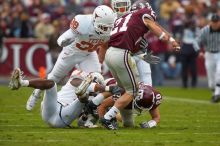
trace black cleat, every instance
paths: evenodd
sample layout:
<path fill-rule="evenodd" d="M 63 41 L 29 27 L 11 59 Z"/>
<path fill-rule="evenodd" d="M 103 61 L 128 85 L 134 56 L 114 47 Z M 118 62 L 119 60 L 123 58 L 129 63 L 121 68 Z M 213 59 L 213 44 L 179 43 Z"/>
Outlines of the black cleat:
<path fill-rule="evenodd" d="M 220 102 L 220 95 L 213 95 L 211 99 L 211 102 L 214 103 Z"/>
<path fill-rule="evenodd" d="M 102 118 L 101 117 L 100 122 L 103 126 L 109 130 L 117 130 L 118 129 L 116 120 L 114 118 L 110 120 L 104 119 L 106 118 Z"/>

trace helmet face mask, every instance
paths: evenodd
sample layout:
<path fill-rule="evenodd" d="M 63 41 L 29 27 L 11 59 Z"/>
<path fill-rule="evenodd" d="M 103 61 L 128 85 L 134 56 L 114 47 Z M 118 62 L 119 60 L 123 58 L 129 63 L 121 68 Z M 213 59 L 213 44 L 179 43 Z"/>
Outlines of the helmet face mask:
<path fill-rule="evenodd" d="M 115 18 L 115 15 L 113 11 L 110 7 L 103 5 L 96 7 L 93 13 L 93 20 L 95 31 L 100 35 L 110 35 L 111 30 L 113 26 Z"/>
<path fill-rule="evenodd" d="M 125 14 L 130 11 L 131 5 L 131 1 L 129 0 L 112 0 L 112 7 L 119 17 Z"/>
<path fill-rule="evenodd" d="M 145 0 L 139 0 L 135 2 L 131 7 L 131 11 L 134 11 L 142 9 L 146 7 L 149 7 L 147 8 L 151 7 L 149 3 Z"/>

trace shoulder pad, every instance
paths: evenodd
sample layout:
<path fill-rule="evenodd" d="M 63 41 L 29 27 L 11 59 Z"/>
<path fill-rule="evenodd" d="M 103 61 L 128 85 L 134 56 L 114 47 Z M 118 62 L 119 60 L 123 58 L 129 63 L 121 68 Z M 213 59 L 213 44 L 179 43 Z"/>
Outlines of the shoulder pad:
<path fill-rule="evenodd" d="M 88 32 L 89 26 L 90 26 L 92 22 L 91 18 L 92 20 L 92 15 L 76 15 L 72 20 L 70 24 L 70 28 L 75 32 L 79 34 L 83 34 Z"/>

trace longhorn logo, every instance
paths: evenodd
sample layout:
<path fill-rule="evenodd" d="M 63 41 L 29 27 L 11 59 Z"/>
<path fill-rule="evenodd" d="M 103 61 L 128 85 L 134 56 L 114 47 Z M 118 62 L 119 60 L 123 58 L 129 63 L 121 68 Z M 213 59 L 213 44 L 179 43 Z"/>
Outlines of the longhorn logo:
<path fill-rule="evenodd" d="M 95 13 L 95 19 L 99 17 L 101 17 L 97 15 L 97 13 Z"/>

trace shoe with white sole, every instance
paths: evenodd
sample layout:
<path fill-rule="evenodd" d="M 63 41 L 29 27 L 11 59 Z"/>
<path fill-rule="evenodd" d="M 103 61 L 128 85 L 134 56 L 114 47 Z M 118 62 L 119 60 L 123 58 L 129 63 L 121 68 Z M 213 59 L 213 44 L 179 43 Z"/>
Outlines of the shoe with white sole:
<path fill-rule="evenodd" d="M 9 84 L 9 88 L 12 90 L 18 90 L 21 86 L 20 80 L 24 77 L 22 77 L 23 72 L 18 68 L 14 69 L 14 71 L 12 73 L 11 78 Z"/>
<path fill-rule="evenodd" d="M 90 75 L 88 75 L 76 89 L 75 92 L 76 95 L 83 98 L 86 96 L 84 96 L 87 90 L 87 89 L 93 80 L 93 77 Z"/>
<path fill-rule="evenodd" d="M 39 89 L 35 89 L 27 101 L 26 105 L 26 109 L 29 111 L 31 111 L 33 109 L 40 98 L 40 96 L 41 90 Z"/>

